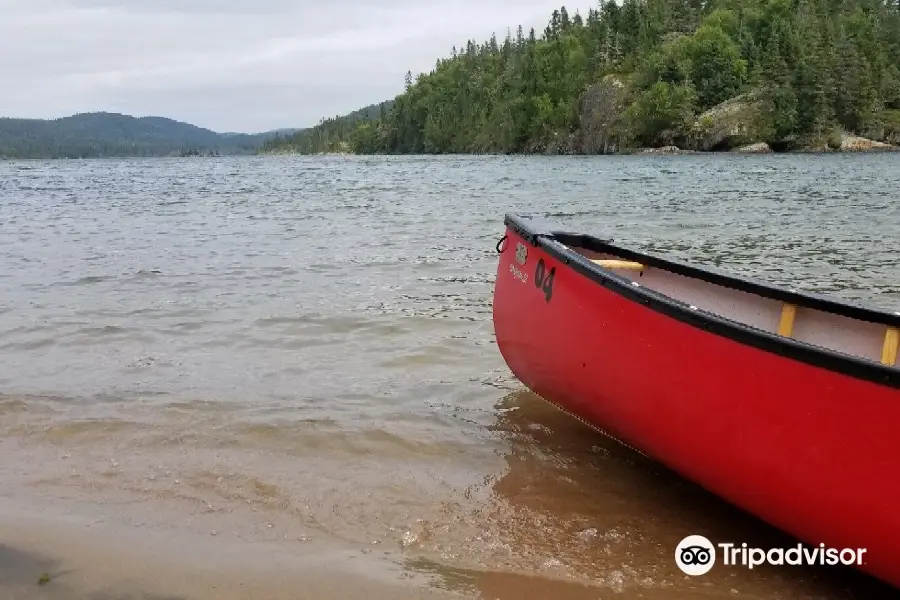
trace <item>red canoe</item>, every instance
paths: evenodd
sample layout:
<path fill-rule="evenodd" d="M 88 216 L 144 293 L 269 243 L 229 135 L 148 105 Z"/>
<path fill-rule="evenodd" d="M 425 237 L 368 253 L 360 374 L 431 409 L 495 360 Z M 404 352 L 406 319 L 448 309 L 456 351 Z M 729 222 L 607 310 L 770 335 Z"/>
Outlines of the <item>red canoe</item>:
<path fill-rule="evenodd" d="M 527 217 L 507 215 L 494 294 L 493 318 L 499 349 L 514 375 L 539 396 L 663 464 L 714 493 L 814 547 L 865 548 L 861 569 L 900 588 L 900 370 L 897 366 L 900 315 L 788 290 L 636 251 L 584 234 L 569 232 Z"/>

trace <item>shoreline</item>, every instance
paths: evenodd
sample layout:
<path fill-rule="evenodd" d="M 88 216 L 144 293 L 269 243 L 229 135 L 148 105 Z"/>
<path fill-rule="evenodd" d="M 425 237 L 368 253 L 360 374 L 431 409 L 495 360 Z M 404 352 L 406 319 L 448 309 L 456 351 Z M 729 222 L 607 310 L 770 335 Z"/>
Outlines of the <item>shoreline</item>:
<path fill-rule="evenodd" d="M 204 540 L 167 529 L 131 529 L 68 514 L 51 516 L 14 505 L 4 499 L 0 503 L 0 581 L 5 591 L 20 600 L 66 600 L 73 598 L 115 600 L 138 597 L 150 599 L 202 600 L 213 597 L 225 600 L 248 600 L 262 597 L 273 600 L 295 600 L 300 589 L 303 597 L 336 598 L 364 596 L 373 600 L 447 599 L 464 597 L 431 587 L 424 577 L 414 580 L 410 573 L 399 577 L 392 562 L 324 543 L 309 542 L 292 546 L 269 542 L 238 542 L 225 535 Z"/>
<path fill-rule="evenodd" d="M 598 153 L 564 152 L 560 153 L 544 152 L 517 152 L 513 153 L 497 152 L 427 153 L 375 153 L 327 152 L 310 153 L 298 152 L 266 152 L 220 156 L 117 156 L 66 158 L 61 157 L 21 158 L 0 157 L 0 163 L 9 162 L 114 160 L 199 159 L 293 157 L 386 157 L 391 156 L 430 157 L 453 156 L 480 157 L 512 156 L 517 157 L 607 157 L 632 156 L 720 156 L 735 155 L 739 156 L 762 155 L 806 155 L 810 156 L 844 154 L 848 155 L 865 154 L 875 155 L 900 153 L 900 145 L 891 145 L 847 149 L 833 148 L 801 148 L 777 151 L 770 148 L 767 144 L 761 143 L 725 150 L 698 150 L 684 149 L 673 146 L 635 148 L 616 152 Z M 763 144 L 767 148 L 760 148 Z"/>
<path fill-rule="evenodd" d="M 501 156 L 524 157 L 610 157 L 633 156 L 683 156 L 690 155 L 721 156 L 736 155 L 740 156 L 763 155 L 827 155 L 844 154 L 851 155 L 860 154 L 873 155 L 900 153 L 900 146 L 893 146 L 888 149 L 854 150 L 827 150 L 805 149 L 766 152 L 734 150 L 718 151 L 704 151 L 679 149 L 675 151 L 670 151 L 664 148 L 642 148 L 623 152 L 599 154 L 575 153 L 439 153 L 434 154 L 424 153 L 393 154 L 385 153 L 367 154 L 345 153 L 305 153 L 295 152 L 263 153 L 250 156 L 263 157 L 338 157 L 385 157 L 389 156 L 432 157 L 451 156 L 490 157 Z"/>
<path fill-rule="evenodd" d="M 262 152 L 253 155 L 262 157 L 279 156 L 524 156 L 576 156 L 580 157 L 597 156 L 692 155 L 745 155 L 768 154 L 788 155 L 879 154 L 900 152 L 900 144 L 895 145 L 857 136 L 847 136 L 842 143 L 842 147 L 807 147 L 803 146 L 786 150 L 774 150 L 767 142 L 758 142 L 721 150 L 696 150 L 683 148 L 673 145 L 657 147 L 636 147 L 613 152 L 599 153 L 571 152 L 483 152 L 437 153 L 358 153 L 341 151 L 308 153 L 292 151 Z"/>

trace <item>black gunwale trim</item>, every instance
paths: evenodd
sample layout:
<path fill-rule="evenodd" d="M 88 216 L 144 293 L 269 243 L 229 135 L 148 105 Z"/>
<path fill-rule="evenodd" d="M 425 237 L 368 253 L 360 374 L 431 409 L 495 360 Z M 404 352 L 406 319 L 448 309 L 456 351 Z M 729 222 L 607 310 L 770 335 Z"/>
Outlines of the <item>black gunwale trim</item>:
<path fill-rule="evenodd" d="M 507 214 L 503 222 L 535 247 L 540 247 L 575 271 L 618 294 L 677 320 L 709 332 L 762 350 L 856 378 L 900 390 L 900 370 L 892 367 L 791 338 L 786 338 L 704 310 L 692 308 L 686 303 L 641 285 L 636 285 L 629 279 L 602 269 L 568 246 L 609 253 L 707 282 L 806 307 L 864 321 L 900 327 L 900 315 L 817 295 L 789 290 L 753 279 L 731 275 L 715 269 L 698 267 L 620 246 L 587 234 L 569 232 L 526 216 Z"/>

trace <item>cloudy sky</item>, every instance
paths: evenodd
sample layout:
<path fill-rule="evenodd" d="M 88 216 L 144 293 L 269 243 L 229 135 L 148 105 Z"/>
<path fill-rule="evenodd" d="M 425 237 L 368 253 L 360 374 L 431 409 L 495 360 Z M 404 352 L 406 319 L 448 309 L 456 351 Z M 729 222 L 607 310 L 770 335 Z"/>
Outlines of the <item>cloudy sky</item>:
<path fill-rule="evenodd" d="M 448 56 L 453 45 L 462 46 L 468 38 L 485 40 L 495 31 L 500 40 L 520 23 L 541 33 L 553 10 L 564 3 L 560 0 L 199 0 L 0 0 L 0 116 L 54 118 L 79 112 L 106 111 L 171 117 L 216 130 L 252 132 L 313 125 L 322 117 L 344 113 L 392 97 L 402 90 L 404 73 L 430 71 L 438 57 Z M 569 12 L 585 14 L 595 1 L 565 3 Z"/>

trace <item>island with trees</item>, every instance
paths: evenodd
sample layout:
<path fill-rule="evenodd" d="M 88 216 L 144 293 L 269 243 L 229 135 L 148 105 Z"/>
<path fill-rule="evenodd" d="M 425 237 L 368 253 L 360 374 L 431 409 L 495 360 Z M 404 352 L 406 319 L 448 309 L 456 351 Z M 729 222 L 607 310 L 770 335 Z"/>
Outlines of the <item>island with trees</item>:
<path fill-rule="evenodd" d="M 263 143 L 261 153 L 490 153 L 603 154 L 639 151 L 811 151 L 900 149 L 900 0 L 623 0 L 602 2 L 584 17 L 562 8 L 555 10 L 542 34 L 521 29 L 479 44 L 472 41 L 438 61 L 431 72 L 414 77 L 407 72 L 405 90 L 391 101 L 322 121 L 316 126 Z"/>

